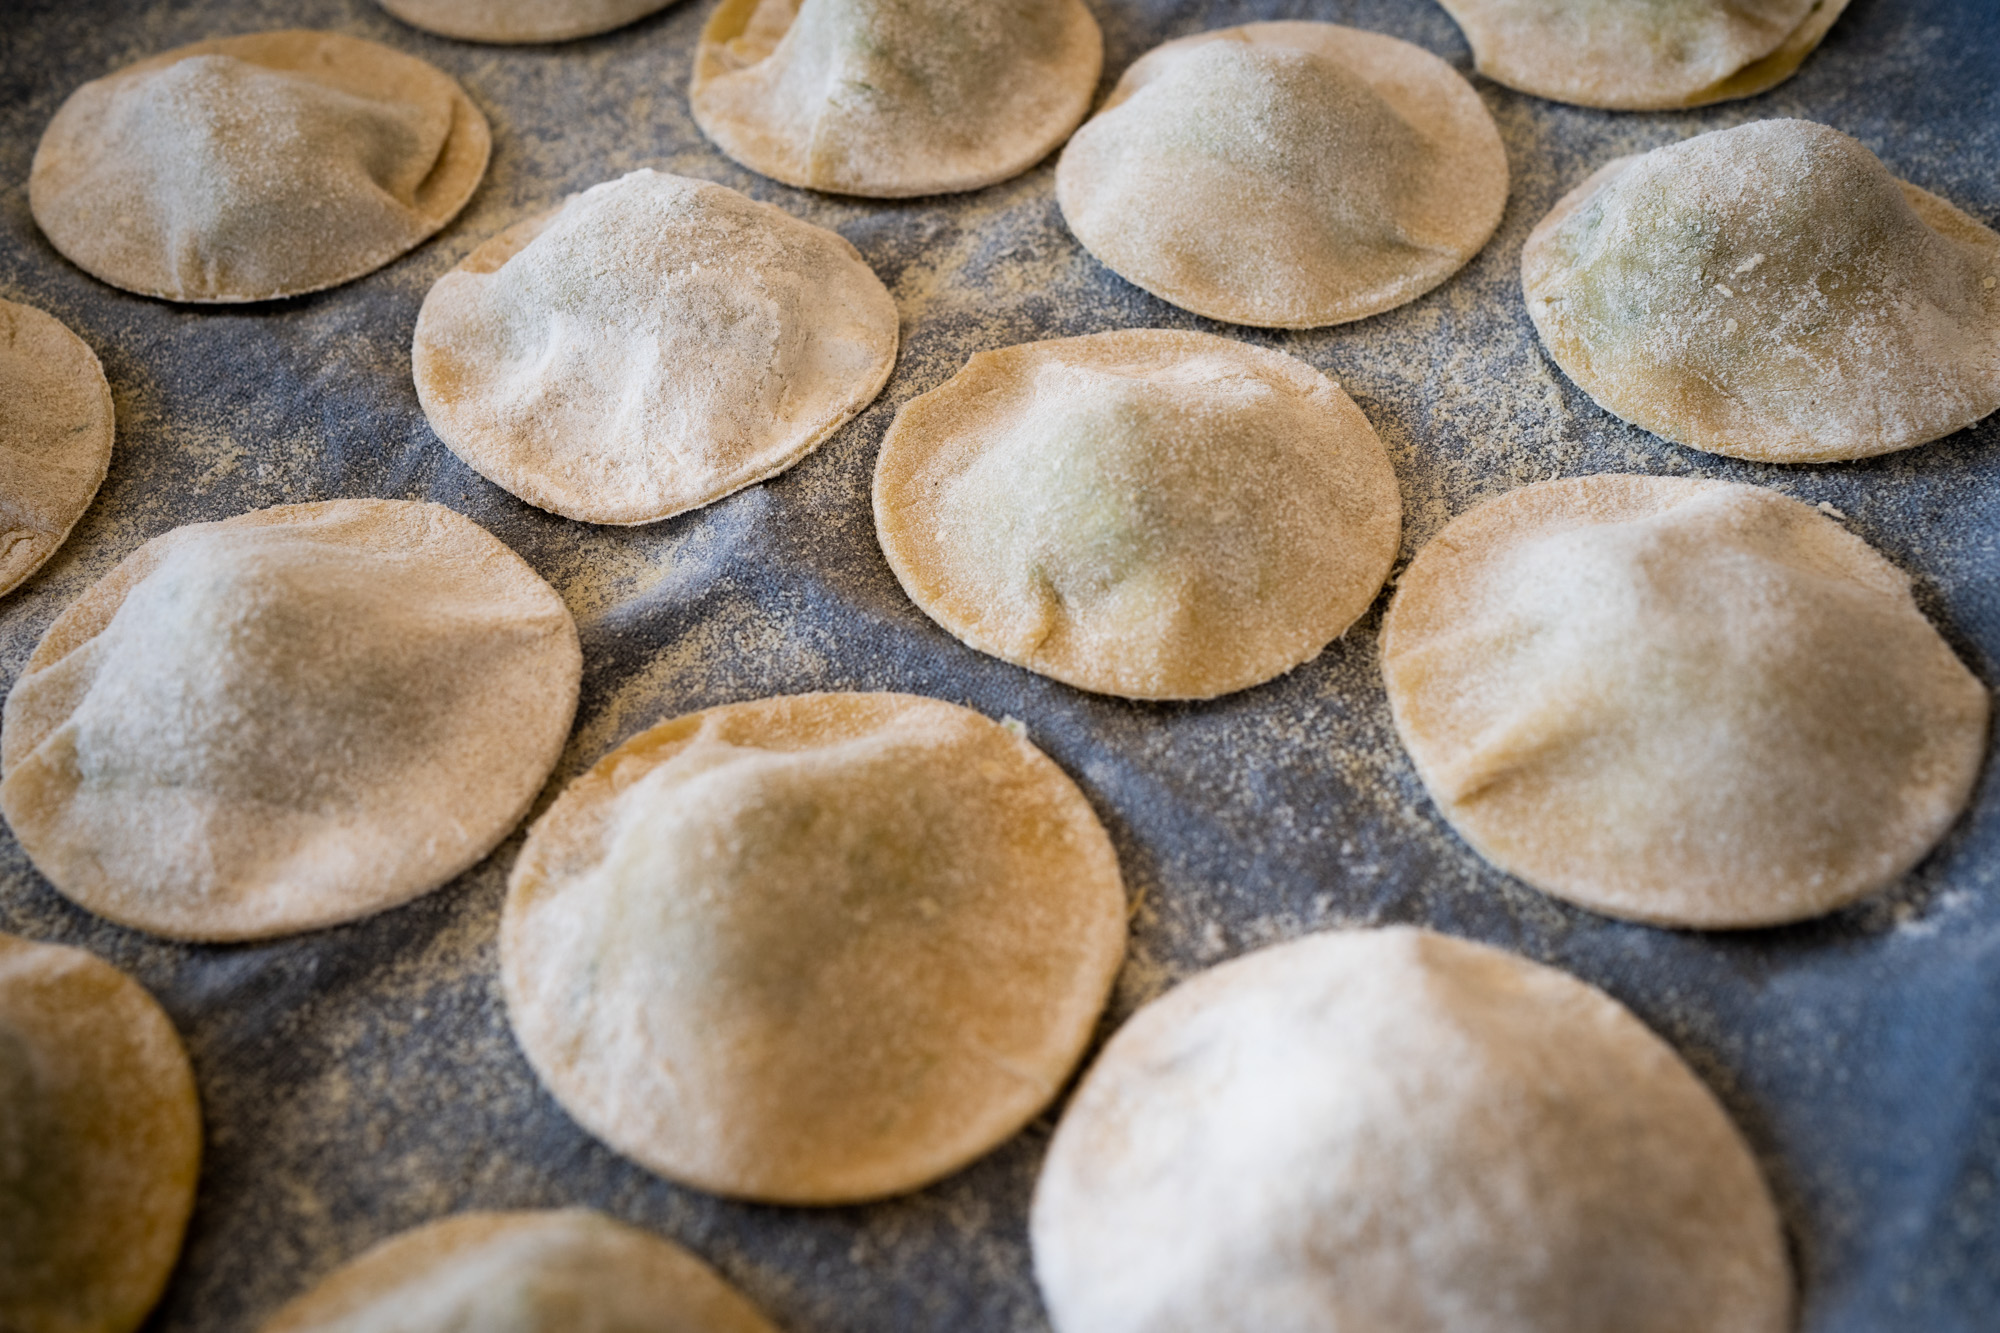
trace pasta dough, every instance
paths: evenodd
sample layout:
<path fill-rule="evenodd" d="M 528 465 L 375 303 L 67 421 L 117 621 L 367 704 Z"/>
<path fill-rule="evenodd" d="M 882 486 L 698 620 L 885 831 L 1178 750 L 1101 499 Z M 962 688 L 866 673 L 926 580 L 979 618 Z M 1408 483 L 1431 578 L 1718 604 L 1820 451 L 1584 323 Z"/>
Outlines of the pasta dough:
<path fill-rule="evenodd" d="M 1847 0 L 1534 0 L 1440 0 L 1471 42 L 1478 72 L 1508 86 L 1557 101 L 1613 109 L 1664 111 L 1756 95 L 1789 78 L 1817 45 L 1846 6 Z"/>
<path fill-rule="evenodd" d="M 1197 976 L 1143 1009 L 1113 1037 L 1080 1086 L 1054 1135 L 1035 1194 L 1030 1227 L 1036 1273 L 1059 1333 L 1691 1333 L 1787 1333 L 1792 1290 L 1779 1220 L 1750 1152 L 1714 1097 L 1667 1046 L 1607 995 L 1553 969 L 1422 930 L 1394 929 L 1327 933 L 1259 951 Z"/>
<path fill-rule="evenodd" d="M 109 386 L 95 352 L 58 320 L 32 307 L 0 300 L 0 594 L 12 590 L 48 561 L 92 501 L 107 472 L 113 441 L 115 416 Z"/>
<path fill-rule="evenodd" d="M 1478 252 L 1500 221 L 1507 193 L 1508 166 L 1497 128 L 1470 85 L 1438 57 L 1393 37 L 1322 23 L 1273 21 L 1203 33 L 1163 44 L 1137 61 L 1063 152 L 1057 171 L 1057 195 L 1067 223 L 1086 249 L 1120 276 L 1178 306 L 1215 319 L 1268 327 L 1313 327 L 1360 319 L 1412 300 L 1441 283 Z"/>
<path fill-rule="evenodd" d="M 884 441 L 873 486 L 877 532 L 892 568 L 918 606 L 974 648 L 1086 689 L 1140 698 L 1206 698 L 1259 683 L 1311 659 L 1370 605 L 1386 577 L 1400 542 L 1400 501 L 1389 457 L 1364 416 L 1334 382 L 1292 357 L 1205 334 L 1131 329 L 980 353 L 951 381 L 905 405 Z"/>
<path fill-rule="evenodd" d="M 505 44 L 560 42 L 611 31 L 666 7 L 673 0 L 381 0 L 384 9 L 403 21 L 421 29 L 461 40 Z"/>
<path fill-rule="evenodd" d="M 154 1307 L 177 1260 L 195 1196 L 201 1146 L 200 1114 L 192 1071 L 170 1020 L 140 986 L 89 953 L 0 934 L 0 1238 L 0 1326 L 12 1333 L 132 1333 Z"/>
<path fill-rule="evenodd" d="M 708 1191 L 774 1202 L 831 1204 L 909 1191 L 963 1166 L 1018 1130 L 1056 1095 L 1085 1046 L 1123 955 L 1126 906 L 1112 845 L 1076 786 L 1026 741 L 967 709 L 906 695 L 827 693 L 732 704 L 666 721 L 624 743 L 568 787 L 532 829 L 512 876 L 501 930 L 501 969 L 511 1024 L 539 1078 L 588 1131 L 653 1170 Z"/>
<path fill-rule="evenodd" d="M 986 0 L 973 6 L 952 0 L 722 0 L 703 31 L 689 100 L 698 125 L 723 151 L 751 169 L 792 185 L 871 197 L 900 197 L 976 189 L 1022 173 L 1059 145 L 1086 115 L 1101 67 L 1103 38 L 1081 0 Z"/>
<path fill-rule="evenodd" d="M 457 1215 L 399 1234 L 363 1253 L 283 1308 L 262 1326 L 262 1333 L 776 1333 L 775 1328 L 712 1270 L 675 1244 L 586 1209 L 536 1212 L 479 1212 Z"/>
<path fill-rule="evenodd" d="M 894 366 L 898 313 L 883 284 L 845 239 L 721 186 L 644 170 L 584 191 L 553 212 L 520 223 L 483 244 L 432 289 L 419 313 L 412 359 L 419 399 L 437 435 L 470 467 L 529 503 L 584 522 L 646 524 L 708 503 L 789 468 L 875 398 Z"/>
<path fill-rule="evenodd" d="M 1831 910 L 1895 880 L 1935 845 L 1967 801 L 1987 743 L 1988 695 L 1916 608 L 1907 578 L 1852 535 L 1805 505 L 1762 488 L 1672 477 L 1600 476 L 1542 483 L 1492 499 L 1450 523 L 1406 569 L 1384 625 L 1383 664 L 1396 725 L 1430 794 L 1456 829 L 1488 860 L 1543 890 L 1604 913 L 1674 926 L 1745 927 L 1798 920 Z"/>
<path fill-rule="evenodd" d="M 1789 463 L 1852 459 L 1910 447 L 1964 428 L 2000 406 L 2000 236 L 1934 196 L 1898 180 L 1860 143 L 1823 125 L 1774 119 L 1715 132 L 1605 166 L 1562 200 L 1532 233 L 1523 254 L 1523 286 L 1532 319 L 1555 361 L 1603 408 L 1674 442 L 1735 457 Z"/>
<path fill-rule="evenodd" d="M 255 302 L 322 289 L 357 278 L 393 260 L 444 226 L 467 202 L 484 173 L 491 145 L 487 121 L 454 81 L 429 64 L 374 43 L 333 33 L 282 31 L 204 41 L 151 57 L 80 88 L 63 104 L 42 137 L 30 174 L 30 202 L 36 221 L 58 250 L 89 273 L 126 291 L 183 302 Z"/>
<path fill-rule="evenodd" d="M 515 555 L 473 522 L 432 503 L 348 500 L 280 507 L 174 530 L 145 544 L 51 624 L 7 698 L 0 736 L 0 809 L 37 868 L 79 905 L 126 925 L 183 939 L 257 939 L 342 922 L 396 905 L 440 885 L 481 858 L 520 821 L 558 756 L 576 707 L 582 660 L 574 625 L 560 597 Z"/>

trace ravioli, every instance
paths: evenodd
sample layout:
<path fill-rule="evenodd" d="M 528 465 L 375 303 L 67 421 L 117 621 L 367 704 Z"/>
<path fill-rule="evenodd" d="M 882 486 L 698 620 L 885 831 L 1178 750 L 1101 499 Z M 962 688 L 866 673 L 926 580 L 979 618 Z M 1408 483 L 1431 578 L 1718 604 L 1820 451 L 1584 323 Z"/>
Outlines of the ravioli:
<path fill-rule="evenodd" d="M 1204 698 L 1255 685 L 1314 657 L 1373 603 L 1399 547 L 1401 503 L 1389 457 L 1363 415 L 1334 383 L 1297 359 L 1205 334 L 1130 329 L 980 353 L 948 383 L 906 404 L 883 442 L 873 486 L 877 533 L 892 569 L 920 608 L 969 645 L 1082 688 L 1139 698 Z"/>
<path fill-rule="evenodd" d="M 385 10 L 412 26 L 455 39 L 500 44 L 560 42 L 612 31 L 666 7 L 673 0 L 379 0 Z"/>
<path fill-rule="evenodd" d="M 1124 954 L 1126 905 L 1112 844 L 1081 793 L 1055 765 L 1014 732 L 961 707 L 906 695 L 825 693 L 727 705 L 665 721 L 623 743 L 570 785 L 532 829 L 512 875 L 501 927 L 501 972 L 511 1025 L 539 1079 L 589 1132 L 652 1170 L 705 1191 L 793 1205 L 848 1203 L 912 1190 L 959 1168 L 1016 1132 L 1056 1096 L 1086 1044 Z"/>
<path fill-rule="evenodd" d="M 1671 110 L 1758 95 L 1792 76 L 1842 13 L 1848 0 L 1440 0 L 1471 42 L 1478 72 L 1512 88 L 1557 101 L 1608 109 Z"/>
<path fill-rule="evenodd" d="M 344 283 L 385 265 L 443 227 L 468 201 L 486 170 L 491 138 L 486 119 L 454 81 L 429 64 L 375 43 L 332 33 L 292 30 L 218 39 L 177 48 L 80 87 L 59 109 L 37 147 L 29 182 L 32 214 L 55 248 L 90 274 L 125 290 L 178 302 L 249 302 L 299 294 Z"/>
<path fill-rule="evenodd" d="M 116 426 L 110 388 L 95 352 L 59 321 L 34 307 L 0 300 L 0 594 L 14 589 L 52 557 L 91 502 L 107 473 Z"/>
<path fill-rule="evenodd" d="M 484 856 L 522 818 L 562 749 L 577 702 L 582 661 L 574 624 L 560 597 L 518 557 L 473 522 L 432 503 L 352 499 L 282 507 L 177 529 L 145 544 L 52 623 L 7 698 L 0 736 L 0 809 L 35 865 L 65 896 L 111 920 L 159 934 L 202 941 L 262 938 L 348 921 L 398 904 L 440 885 Z"/>
<path fill-rule="evenodd" d="M 336 1270 L 263 1323 L 261 1333 L 774 1333 L 774 1327 L 710 1268 L 675 1244 L 595 1212 L 579 1208 L 547 1211 L 477 1212 L 455 1215 L 390 1237 Z"/>
<path fill-rule="evenodd" d="M 437 434 L 470 467 L 529 503 L 584 522 L 646 524 L 704 505 L 792 466 L 875 398 L 894 366 L 899 316 L 886 288 L 845 239 L 721 186 L 643 169 L 593 188 L 486 241 L 433 287 L 418 316 L 412 360 L 419 401 Z"/>
<path fill-rule="evenodd" d="M 1852 459 L 1908 448 L 1959 430 L 2000 408 L 2000 236 L 1931 194 L 1897 179 L 1862 144 L 1828 127 L 1800 120 L 1769 120 L 1711 133 L 1606 165 L 1563 199 L 1531 233 L 1522 257 L 1523 287 L 1530 315 L 1556 363 L 1605 409 L 1666 439 L 1710 452 L 1767 462 L 1798 463 Z"/>
<path fill-rule="evenodd" d="M 1674 927 L 1739 928 L 1791 922 L 1827 912 L 1892 883 L 1936 844 L 1967 803 L 1988 742 L 1989 696 L 1915 606 L 1907 577 L 1833 521 L 1799 502 L 1758 487 L 1678 478 L 1606 475 L 1540 483 L 1486 502 L 1451 522 L 1406 569 L 1383 627 L 1383 667 L 1397 730 L 1443 815 L 1486 859 L 1542 890 L 1600 912 Z"/>
<path fill-rule="evenodd" d="M 1035 1271 L 1057 1333 L 1370 1333 L 1785 1333 L 1792 1328 L 1792 1284 L 1780 1219 L 1750 1151 L 1714 1096 L 1672 1050 L 1608 995 L 1551 968 L 1427 931 L 1401 928 L 1323 933 L 1257 951 L 1195 976 L 1141 1010 L 1113 1036 L 1084 1078 L 1056 1130 L 1037 1182 L 1029 1224 Z"/>
<path fill-rule="evenodd" d="M 178 1258 L 194 1199 L 201 1151 L 201 1122 L 192 1069 L 171 1022 L 141 986 L 85 951 L 0 934 L 0 1238 L 0 1326 L 12 1333 L 133 1333 L 156 1304 Z"/>
<path fill-rule="evenodd" d="M 703 30 L 689 99 L 697 124 L 724 152 L 753 170 L 791 185 L 861 196 L 898 197 L 972 190 L 1021 174 L 1058 146 L 1087 114 L 1103 59 L 1100 29 L 1081 0 L 988 0 L 970 5 L 951 0 L 722 0 Z"/>
<path fill-rule="evenodd" d="M 1057 167 L 1057 195 L 1065 220 L 1086 249 L 1120 276 L 1174 304 L 1214 319 L 1266 327 L 1305 328 L 1348 322 L 1402 305 L 1437 286 L 1477 254 L 1500 221 L 1507 193 L 1508 169 L 1498 130 L 1472 87 L 1438 57 L 1395 38 L 1325 23 L 1275 22 L 1218 30 L 1165 43 L 1129 68 L 1098 112 L 1069 142 Z"/>

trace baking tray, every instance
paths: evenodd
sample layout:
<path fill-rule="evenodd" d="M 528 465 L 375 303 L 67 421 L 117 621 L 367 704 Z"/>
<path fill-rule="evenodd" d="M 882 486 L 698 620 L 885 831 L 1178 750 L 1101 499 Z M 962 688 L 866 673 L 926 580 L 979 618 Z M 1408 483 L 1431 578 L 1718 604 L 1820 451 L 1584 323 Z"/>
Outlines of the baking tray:
<path fill-rule="evenodd" d="M 1291 352 L 1340 379 L 1388 443 L 1406 502 L 1405 556 L 1475 501 L 1544 477 L 1624 470 L 1749 481 L 1838 508 L 1850 527 L 1917 578 L 1920 604 L 1989 687 L 2000 655 L 2000 417 L 1902 455 L 1792 469 L 1735 462 L 1671 446 L 1608 417 L 1540 351 L 1517 290 L 1524 235 L 1559 195 L 1608 158 L 1766 116 L 1808 116 L 1858 135 L 1897 172 L 1992 224 L 2000 220 L 2000 21 L 1992 0 L 1855 0 L 1796 78 L 1758 99 L 1678 114 L 1617 114 L 1554 105 L 1475 79 L 1505 138 L 1515 181 L 1500 233 L 1457 278 L 1400 310 L 1332 330 L 1270 334 L 1200 321 L 1113 277 L 1071 239 L 1052 200 L 1052 163 L 971 196 L 873 203 L 793 191 L 736 167 L 699 136 L 684 99 L 703 0 L 597 39 L 549 47 L 488 48 L 427 37 L 360 0 L 5 1 L 0 39 L 0 295 L 50 310 L 99 351 L 115 394 L 119 434 L 107 484 L 61 553 L 0 605 L 0 685 L 7 685 L 58 611 L 143 541 L 174 526 L 285 502 L 352 496 L 432 498 L 481 521 L 563 591 L 579 619 L 586 667 L 579 722 L 551 789 L 651 721 L 718 703 L 815 688 L 913 690 L 1016 719 L 1083 787 L 1114 835 L 1137 915 L 1113 1020 L 1184 975 L 1259 945 L 1338 925 L 1417 921 L 1557 965 L 1611 991 L 1672 1042 L 1716 1090 L 1755 1146 L 1785 1212 L 1814 1333 L 1993 1329 L 2000 1312 L 2000 791 L 1990 763 L 1971 808 L 1937 851 L 1893 890 L 1817 923 L 1738 934 L 1695 934 L 1624 925 L 1557 903 L 1486 867 L 1444 825 L 1394 737 L 1377 664 L 1379 606 L 1315 661 L 1268 685 L 1206 704 L 1145 705 L 1090 696 L 970 652 L 909 604 L 876 548 L 867 495 L 875 452 L 894 410 L 989 346 L 1131 326 L 1205 329 Z M 203 1096 L 208 1153 L 184 1258 L 150 1329 L 242 1330 L 346 1257 L 390 1233 L 460 1209 L 589 1204 L 682 1241 L 716 1265 L 789 1330 L 1043 1330 L 1024 1221 L 1049 1117 L 956 1177 L 871 1207 L 804 1210 L 726 1202 L 663 1182 L 593 1141 L 539 1087 L 508 1033 L 494 971 L 497 918 L 519 835 L 441 892 L 360 923 L 261 945 L 207 948 L 162 942 L 103 923 L 65 903 L 0 834 L 0 929 L 87 947 L 135 975 L 161 999 L 187 1040 Z M 719 181 L 847 235 L 886 281 L 903 315 L 902 358 L 878 402 L 792 471 L 696 513 L 639 529 L 588 528 L 525 506 L 468 471 L 432 435 L 413 395 L 407 349 L 423 293 L 481 239 L 579 189 L 645 165 Z M 73 87 L 144 55 L 209 36 L 292 26 L 348 31 L 419 55 L 457 76 L 494 123 L 492 172 L 457 223 L 388 269 L 327 293 L 245 308 L 181 308 L 108 289 L 61 260 L 31 223 L 25 182 L 40 130 Z M 1089 0 L 1106 30 L 1106 83 L 1159 40 L 1247 20 L 1311 17 L 1393 33 L 1470 70 L 1469 50 L 1443 10 L 1420 0 Z"/>

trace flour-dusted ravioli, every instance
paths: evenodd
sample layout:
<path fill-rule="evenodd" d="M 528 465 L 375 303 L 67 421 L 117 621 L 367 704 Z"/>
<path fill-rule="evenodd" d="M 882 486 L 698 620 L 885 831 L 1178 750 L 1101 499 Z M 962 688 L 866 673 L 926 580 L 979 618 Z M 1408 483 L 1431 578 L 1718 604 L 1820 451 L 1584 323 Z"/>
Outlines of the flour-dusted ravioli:
<path fill-rule="evenodd" d="M 58 320 L 32 307 L 0 299 L 0 594 L 15 588 L 50 558 L 88 507 L 107 473 L 116 426 L 111 392 L 96 353 Z"/>
<path fill-rule="evenodd" d="M 55 619 L 7 697 L 0 735 L 0 810 L 36 866 L 70 899 L 117 922 L 172 937 L 214 940 L 258 938 L 334 924 L 396 905 L 438 886 L 481 858 L 521 820 L 558 756 L 576 707 L 582 662 L 574 623 L 560 597 L 518 557 L 475 523 L 438 505 L 380 499 L 289 505 L 173 530 L 141 547 Z"/>
<path fill-rule="evenodd" d="M 862 196 L 899 197 L 975 189 L 1022 173 L 1059 145 L 1086 115 L 1103 60 L 1101 30 L 1080 0 L 722 0 L 703 31 L 689 100 L 698 125 L 724 152 L 754 170 L 793 185 Z"/>
<path fill-rule="evenodd" d="M 1479 72 L 1510 87 L 1557 101 L 1611 109 L 1666 110 L 1752 96 L 1787 80 L 1820 42 L 1848 0 L 1440 0 L 1471 43 Z"/>
<path fill-rule="evenodd" d="M 11 1333 L 132 1333 L 156 1304 L 178 1257 L 195 1194 L 201 1147 L 200 1113 L 191 1067 L 171 1022 L 141 986 L 87 952 L 0 934 L 0 1327 Z"/>
<path fill-rule="evenodd" d="M 560 42 L 611 31 L 666 7 L 674 0 L 379 0 L 385 10 L 405 22 L 425 30 L 460 40 L 501 44 Z"/>
<path fill-rule="evenodd" d="M 1143 1009 L 1114 1035 L 1083 1080 L 1056 1130 L 1035 1192 L 1030 1225 L 1035 1271 L 1058 1333 L 1788 1333 L 1793 1292 L 1780 1220 L 1750 1151 L 1714 1096 L 1669 1047 L 1609 996 L 1563 973 L 1478 945 L 1402 927 L 1322 934 L 1258 951 L 1194 977 Z"/>
<path fill-rule="evenodd" d="M 476 1213 L 456 1215 L 391 1237 L 354 1258 L 270 1317 L 259 1333 L 777 1333 L 755 1308 L 701 1261 L 665 1239 L 585 1209 Z"/>
<path fill-rule="evenodd" d="M 644 169 L 591 189 L 486 241 L 433 287 L 419 314 L 412 357 L 419 400 L 437 435 L 470 467 L 530 503 L 583 522 L 645 524 L 706 504 L 792 466 L 875 398 L 894 365 L 899 315 L 884 285 L 844 238 L 721 186 Z"/>
<path fill-rule="evenodd" d="M 1201 333 L 1127 330 L 979 353 L 953 380 L 905 405 L 884 441 L 873 486 L 877 532 L 891 567 L 918 606 L 974 648 L 1086 689 L 1139 698 L 1206 698 L 1259 683 L 1311 659 L 1370 605 L 1390 570 L 1400 539 L 1400 503 L 1394 470 L 1367 420 L 1335 383 L 1296 358 Z"/>
<path fill-rule="evenodd" d="M 510 1022 L 540 1080 L 586 1129 L 651 1169 L 704 1190 L 773 1202 L 837 1204 L 910 1190 L 959 1168 L 1011 1135 L 1053 1099 L 1082 1053 L 1124 954 L 1126 906 L 1114 849 L 1083 795 L 1055 765 L 1013 730 L 955 705 L 905 695 L 824 693 L 733 704 L 671 719 L 627 741 L 569 786 L 532 829 L 513 873 L 501 928 L 501 968 Z"/>
<path fill-rule="evenodd" d="M 1896 179 L 1864 145 L 1828 127 L 1800 120 L 1770 120 L 1710 133 L 1605 166 L 1564 198 L 1531 233 L 1522 258 L 1523 287 L 1531 317 L 1556 363 L 1606 410 L 1679 444 L 1740 458 L 1789 463 L 1853 459 L 1914 446 L 1963 428 L 2000 407 L 2000 236 L 1936 197 Z"/>
<path fill-rule="evenodd" d="M 1967 802 L 1987 745 L 1989 696 L 1915 606 L 1907 578 L 1845 529 L 1806 505 L 1760 487 L 1678 478 L 1607 475 L 1540 483 L 1486 502 L 1451 522 L 1406 569 L 1383 627 L 1383 662 L 1395 723 L 1429 792 L 1455 828 L 1490 861 L 1545 891 L 1608 914 L 1671 925 L 1730 929 L 1794 921 L 1834 909 L 1897 879 L 1938 841 Z"/>
<path fill-rule="evenodd" d="M 1119 275 L 1172 303 L 1211 318 L 1267 327 L 1314 327 L 1358 319 L 1410 301 L 1444 281 L 1478 252 L 1499 222 L 1507 195 L 1508 169 L 1498 130 L 1472 87 L 1437 56 L 1395 38 L 1325 23 L 1272 21 L 1203 33 L 1167 43 L 1137 60 L 1064 151 L 1057 170 L 1057 195 L 1068 225 L 1087 249 Z"/>
<path fill-rule="evenodd" d="M 484 174 L 491 144 L 487 121 L 453 80 L 427 63 L 372 42 L 333 33 L 294 30 L 216 39 L 157 55 L 80 87 L 59 109 L 36 150 L 29 184 L 32 214 L 55 247 L 87 272 L 125 290 L 181 302 L 245 302 L 309 292 L 348 281 L 384 265 L 437 231 L 463 207 Z"/>

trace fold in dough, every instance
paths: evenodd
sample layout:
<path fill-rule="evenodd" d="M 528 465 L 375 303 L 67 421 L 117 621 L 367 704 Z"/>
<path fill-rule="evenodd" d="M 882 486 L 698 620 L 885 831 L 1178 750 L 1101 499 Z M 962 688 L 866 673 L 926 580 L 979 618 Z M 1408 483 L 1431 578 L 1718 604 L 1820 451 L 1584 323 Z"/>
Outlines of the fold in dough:
<path fill-rule="evenodd" d="M 7 699 L 0 737 L 0 809 L 38 869 L 78 904 L 121 923 L 172 937 L 209 940 L 261 938 L 343 922 L 396 905 L 440 885 L 485 855 L 521 819 L 559 754 L 575 710 L 582 663 L 575 628 L 562 599 L 513 553 L 473 522 L 432 503 L 350 500 L 287 506 L 177 529 L 144 545 L 70 606 L 47 631 Z"/>
<path fill-rule="evenodd" d="M 1472 87 L 1443 61 L 1420 48 L 1387 36 L 1323 23 L 1277 21 L 1209 32 L 1167 43 L 1142 57 L 1124 74 L 1098 114 L 1073 136 L 1058 165 L 1057 194 L 1065 219 L 1085 248 L 1119 275 L 1172 303 L 1212 318 L 1265 327 L 1313 327 L 1359 319 L 1410 301 L 1442 282 L 1476 254 L 1502 218 L 1509 172 L 1498 130 Z"/>
<path fill-rule="evenodd" d="M 1679 444 L 1736 457 L 1788 464 L 1850 459 L 1907 448 L 1959 430 L 2000 408 L 2000 236 L 1936 197 L 1896 179 L 1864 145 L 1828 127 L 1800 120 L 1770 120 L 1714 132 L 1607 165 L 1566 196 L 1532 232 L 1521 257 L 1523 287 L 1531 318 L 1557 364 L 1599 404 L 1620 417 Z"/>
<path fill-rule="evenodd" d="M 1623 110 L 1669 110 L 1753 96 L 1789 78 L 1817 45 L 1846 6 L 1847 0 L 1440 0 L 1472 44 L 1478 72 L 1512 88 L 1566 103 Z"/>
<path fill-rule="evenodd" d="M 1445 818 L 1486 858 L 1538 888 L 1600 912 L 1666 925 L 1730 928 L 1791 922 L 1831 910 L 1893 882 L 1937 843 L 1967 802 L 1986 747 L 1989 696 L 1914 605 L 1906 577 L 1839 525 L 1799 502 L 1759 488 L 1712 481 L 1615 475 L 1546 482 L 1486 502 L 1450 523 L 1405 570 L 1384 626 L 1383 665 L 1397 729 Z"/>
<path fill-rule="evenodd" d="M 332 33 L 285 31 L 207 41 L 157 55 L 79 88 L 60 108 L 36 149 L 29 194 L 35 219 L 57 249 L 89 273 L 126 290 L 181 302 L 245 302 L 298 294 L 343 283 L 382 266 L 441 228 L 467 202 L 484 173 L 491 142 L 486 120 L 453 80 L 425 62 L 373 43 Z"/>
<path fill-rule="evenodd" d="M 0 934 L 0 1326 L 12 1333 L 134 1333 L 157 1302 L 177 1261 L 194 1201 L 203 1133 L 193 1073 L 171 1021 L 142 986 L 87 952 Z"/>
<path fill-rule="evenodd" d="M 629 740 L 572 783 L 534 826 L 514 868 L 501 927 L 501 971 L 511 1025 L 539 1079 L 586 1129 L 650 1169 L 704 1190 L 773 1203 L 851 1203 L 914 1189 L 963 1166 L 1016 1132 L 1054 1098 L 1083 1052 L 1123 957 L 1126 907 L 1114 849 L 1083 795 L 1053 763 L 1012 730 L 954 705 L 905 695 L 827 693 L 738 703 L 668 720 Z"/>
<path fill-rule="evenodd" d="M 1131 329 L 980 353 L 950 382 L 906 404 L 883 442 L 873 486 L 877 532 L 892 568 L 913 600 L 954 635 L 985 652 L 1086 689 L 1139 698 L 1208 698 L 1265 681 L 1315 656 L 1372 603 L 1394 559 L 1400 540 L 1400 503 L 1394 470 L 1367 420 L 1334 382 L 1293 357 L 1205 334 Z"/>
<path fill-rule="evenodd" d="M 666 7 L 673 0 L 380 0 L 382 7 L 397 18 L 416 27 L 459 40 L 501 44 L 518 44 L 566 41 L 617 29 Z"/>
<path fill-rule="evenodd" d="M 841 237 L 721 186 L 643 169 L 574 196 L 557 210 L 517 225 L 479 247 L 428 294 L 417 321 L 413 365 L 419 399 L 437 435 L 468 465 L 527 502 L 583 522 L 645 524 L 706 504 L 790 467 L 874 399 L 894 366 L 899 316 L 886 289 L 854 248 Z"/>
<path fill-rule="evenodd" d="M 792 185 L 874 198 L 974 190 L 1026 171 L 1063 141 L 1087 113 L 1103 60 L 1100 28 L 1079 0 L 722 0 L 702 33 L 689 100 L 698 125 L 724 152 L 754 170 Z"/>
<path fill-rule="evenodd" d="M 585 1209 L 462 1213 L 395 1235 L 357 1256 L 270 1317 L 259 1333 L 778 1333 L 749 1303 L 701 1261 L 669 1241 Z"/>
<path fill-rule="evenodd" d="M 108 470 L 116 421 L 110 389 L 95 352 L 60 322 L 35 308 L 0 299 L 0 594 L 11 590 L 35 572 L 57 550 L 92 501 Z"/>
<path fill-rule="evenodd" d="M 1058 1333 L 1788 1333 L 1793 1287 L 1781 1222 L 1749 1148 L 1712 1093 L 1673 1051 L 1609 996 L 1565 974 L 1486 947 L 1407 927 L 1322 933 L 1252 953 L 1193 977 L 1139 1011 L 1109 1042 L 1074 1094 L 1045 1155 L 1029 1221 L 1035 1271 Z"/>

